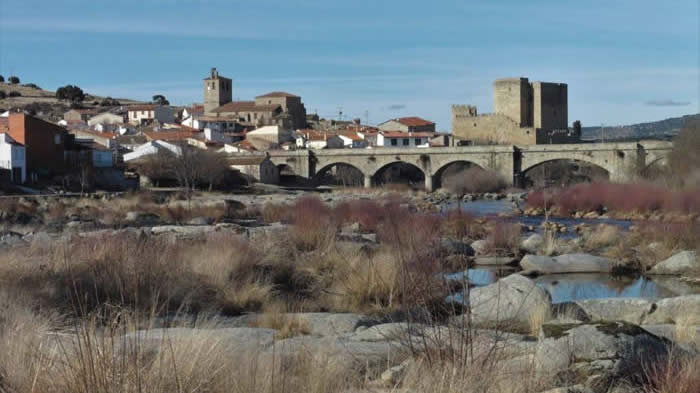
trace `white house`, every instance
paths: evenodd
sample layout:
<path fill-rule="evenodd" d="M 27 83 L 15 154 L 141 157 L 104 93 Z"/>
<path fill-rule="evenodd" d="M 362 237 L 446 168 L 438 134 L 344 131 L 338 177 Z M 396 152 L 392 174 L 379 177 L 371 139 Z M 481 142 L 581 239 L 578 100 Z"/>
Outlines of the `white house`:
<path fill-rule="evenodd" d="M 182 151 L 181 147 L 175 145 L 161 140 L 154 140 L 146 143 L 134 149 L 134 151 L 123 155 L 124 162 L 135 160 L 149 155 L 156 154 L 162 151 L 170 152 L 178 156 L 182 155 Z"/>
<path fill-rule="evenodd" d="M 377 135 L 377 140 L 376 145 L 380 147 L 407 148 L 418 147 L 429 147 L 429 139 L 434 136 L 434 133 L 429 133 L 417 132 L 413 133 L 396 131 L 380 131 Z"/>
<path fill-rule="evenodd" d="M 0 133 L 0 167 L 9 171 L 10 179 L 13 183 L 24 183 L 26 180 L 26 162 L 25 147 L 17 142 L 6 133 Z"/>
<path fill-rule="evenodd" d="M 366 148 L 368 145 L 368 141 L 366 141 L 362 135 L 354 131 L 341 131 L 336 135 L 341 139 L 343 143 L 344 147 L 353 148 Z"/>
<path fill-rule="evenodd" d="M 267 126 L 261 127 L 247 133 L 247 138 L 249 139 L 256 138 L 254 139 L 264 140 L 270 143 L 279 145 L 285 142 L 295 140 L 292 136 L 292 132 L 277 125 Z"/>
<path fill-rule="evenodd" d="M 174 114 L 172 109 L 166 106 L 151 104 L 147 104 L 145 105 L 133 105 L 128 107 L 128 122 L 132 124 L 143 124 L 157 121 L 162 124 L 167 123 L 173 123 L 175 120 Z"/>
<path fill-rule="evenodd" d="M 88 126 L 93 127 L 100 124 L 104 126 L 105 125 L 115 125 L 124 124 L 125 122 L 124 116 L 108 112 L 105 112 L 92 117 L 87 121 Z"/>
<path fill-rule="evenodd" d="M 269 157 L 263 156 L 244 156 L 240 157 L 233 157 L 229 158 L 229 161 L 231 168 L 236 170 L 251 180 L 267 184 L 279 184 L 279 179 L 280 175 L 279 170 L 275 164 L 270 161 Z"/>

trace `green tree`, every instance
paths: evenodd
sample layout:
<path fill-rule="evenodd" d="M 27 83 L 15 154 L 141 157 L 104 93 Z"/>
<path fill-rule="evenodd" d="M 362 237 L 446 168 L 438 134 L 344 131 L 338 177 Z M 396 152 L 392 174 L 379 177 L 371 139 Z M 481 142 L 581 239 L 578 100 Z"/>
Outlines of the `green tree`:
<path fill-rule="evenodd" d="M 21 95 L 21 93 L 17 91 L 9 91 L 11 92 L 7 95 L 10 97 L 20 97 Z"/>
<path fill-rule="evenodd" d="M 8 78 L 8 82 L 11 84 L 19 84 L 20 82 L 20 81 L 19 77 L 15 76 L 11 76 Z"/>
<path fill-rule="evenodd" d="M 56 90 L 56 98 L 60 100 L 67 100 L 73 102 L 81 102 L 86 98 L 85 94 L 82 89 L 77 86 L 69 85 L 61 87 Z"/>
<path fill-rule="evenodd" d="M 169 102 L 164 95 L 158 94 L 156 96 L 155 94 L 152 98 L 153 103 L 160 105 L 167 105 L 171 104 Z"/>
<path fill-rule="evenodd" d="M 7 96 L 8 95 L 4 92 L 6 91 L 0 91 L 0 99 L 5 99 Z"/>
<path fill-rule="evenodd" d="M 4 76 L 0 75 L 0 82 L 4 82 L 5 81 Z"/>

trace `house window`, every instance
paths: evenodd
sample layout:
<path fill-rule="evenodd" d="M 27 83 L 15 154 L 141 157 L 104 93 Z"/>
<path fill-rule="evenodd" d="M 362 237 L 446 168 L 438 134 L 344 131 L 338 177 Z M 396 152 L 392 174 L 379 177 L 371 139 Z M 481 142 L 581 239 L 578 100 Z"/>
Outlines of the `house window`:
<path fill-rule="evenodd" d="M 391 140 L 391 145 L 393 146 L 397 146 L 398 144 L 398 143 L 397 139 L 393 138 Z"/>
<path fill-rule="evenodd" d="M 403 146 L 408 146 L 409 144 L 409 139 L 405 138 L 402 141 Z"/>
<path fill-rule="evenodd" d="M 60 134 L 56 134 L 54 137 L 55 144 L 58 145 L 61 143 L 61 138 Z"/>
<path fill-rule="evenodd" d="M 416 138 L 415 143 L 416 145 L 420 145 L 422 142 L 423 141 L 419 138 Z"/>

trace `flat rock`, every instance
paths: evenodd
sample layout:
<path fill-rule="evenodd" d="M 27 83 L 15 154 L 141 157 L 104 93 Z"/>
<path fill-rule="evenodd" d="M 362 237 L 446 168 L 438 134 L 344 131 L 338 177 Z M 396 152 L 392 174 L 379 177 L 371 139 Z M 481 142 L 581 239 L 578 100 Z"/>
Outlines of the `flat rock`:
<path fill-rule="evenodd" d="M 523 270 L 537 272 L 543 274 L 570 273 L 581 273 L 610 272 L 614 265 L 612 261 L 606 258 L 596 256 L 587 254 L 578 253 L 576 254 L 566 254 L 554 257 L 541 256 L 535 255 L 527 255 L 521 260 L 520 265 Z"/>
<path fill-rule="evenodd" d="M 700 325 L 700 294 L 688 295 L 662 299 L 655 302 L 653 308 L 644 320 L 644 324 L 655 324 L 680 323 L 694 325 Z"/>
<path fill-rule="evenodd" d="M 647 272 L 648 274 L 669 275 L 681 275 L 700 268 L 700 262 L 699 262 L 695 251 L 682 251 L 665 260 L 658 263 L 651 269 Z"/>
<path fill-rule="evenodd" d="M 641 298 L 606 298 L 604 299 L 594 299 L 580 300 L 573 302 L 580 307 L 587 315 L 590 320 L 595 321 L 607 320 L 610 321 L 624 321 L 630 323 L 639 324 L 643 323 L 653 306 L 654 302 Z"/>

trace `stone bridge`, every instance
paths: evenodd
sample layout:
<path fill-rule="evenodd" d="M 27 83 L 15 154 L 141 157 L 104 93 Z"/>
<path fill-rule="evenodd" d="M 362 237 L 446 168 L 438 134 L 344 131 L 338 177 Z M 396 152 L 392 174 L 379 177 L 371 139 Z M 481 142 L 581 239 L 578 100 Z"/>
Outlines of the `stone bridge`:
<path fill-rule="evenodd" d="M 642 141 L 627 143 L 596 143 L 514 146 L 471 146 L 427 148 L 326 149 L 320 150 L 272 151 L 268 153 L 270 159 L 283 173 L 296 175 L 311 179 L 338 165 L 345 165 L 353 167 L 363 174 L 365 187 L 371 187 L 379 172 L 396 163 L 410 164 L 420 170 L 425 176 L 425 189 L 429 191 L 438 186 L 443 172 L 449 166 L 456 163 L 470 163 L 498 173 L 512 185 L 521 185 L 526 172 L 546 162 L 561 160 L 575 160 L 595 165 L 606 170 L 612 182 L 622 182 L 656 164 L 663 164 L 667 154 L 671 149 L 673 143 L 658 141 Z"/>

